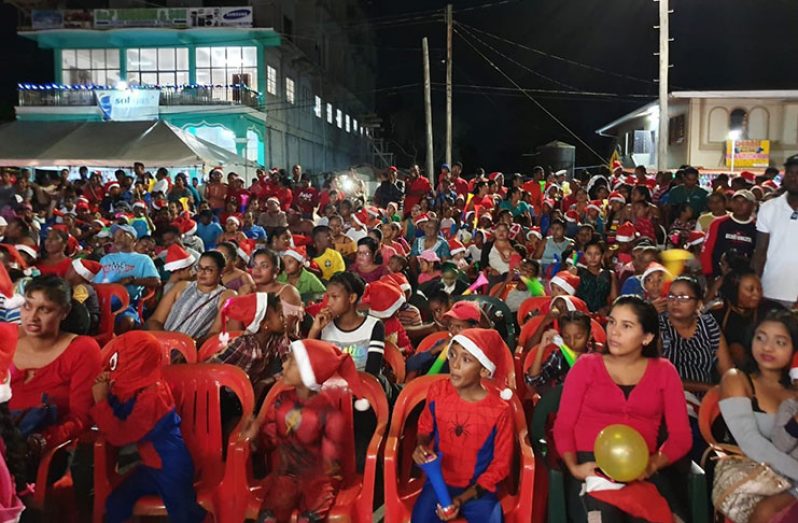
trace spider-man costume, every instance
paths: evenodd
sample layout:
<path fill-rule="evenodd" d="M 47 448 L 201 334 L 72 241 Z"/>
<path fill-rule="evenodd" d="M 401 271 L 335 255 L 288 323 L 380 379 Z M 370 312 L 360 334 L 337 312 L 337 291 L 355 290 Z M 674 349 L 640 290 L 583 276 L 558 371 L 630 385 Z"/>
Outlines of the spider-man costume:
<path fill-rule="evenodd" d="M 180 418 L 176 411 L 175 401 L 168 384 L 161 380 L 162 351 L 158 342 L 151 334 L 140 331 L 133 331 L 115 339 L 114 349 L 106 356 L 105 369 L 109 371 L 110 389 L 108 396 L 94 405 L 91 414 L 101 433 L 111 445 L 122 446 L 136 443 L 142 463 L 115 488 L 106 501 L 106 523 L 124 522 L 130 519 L 135 504 L 142 496 L 157 495 L 161 497 L 168 513 L 170 522 L 197 523 L 204 519 L 205 511 L 197 503 L 194 488 L 194 466 L 180 430 Z"/>
<path fill-rule="evenodd" d="M 272 470 L 264 482 L 265 498 L 263 502 L 261 521 L 289 521 L 294 510 L 299 510 L 299 521 L 315 522 L 325 520 L 337 494 L 342 478 L 340 457 L 345 435 L 345 419 L 336 405 L 335 390 L 325 390 L 303 401 L 294 390 L 288 390 L 279 394 L 264 420 L 261 435 L 268 448 L 272 450 Z"/>
<path fill-rule="evenodd" d="M 498 522 L 502 520 L 502 514 L 497 495 L 498 484 L 509 475 L 510 463 L 513 453 L 512 407 L 500 397 L 498 391 L 490 386 L 487 396 L 479 402 L 467 402 L 462 399 L 449 380 L 434 383 L 428 391 L 425 407 L 418 420 L 418 435 L 432 435 L 435 452 L 442 458 L 441 464 L 444 480 L 453 498 L 475 484 L 485 493 L 460 507 L 460 516 L 471 522 Z M 438 501 L 428 480 L 414 506 L 412 518 L 413 523 L 440 521 L 434 512 Z"/>

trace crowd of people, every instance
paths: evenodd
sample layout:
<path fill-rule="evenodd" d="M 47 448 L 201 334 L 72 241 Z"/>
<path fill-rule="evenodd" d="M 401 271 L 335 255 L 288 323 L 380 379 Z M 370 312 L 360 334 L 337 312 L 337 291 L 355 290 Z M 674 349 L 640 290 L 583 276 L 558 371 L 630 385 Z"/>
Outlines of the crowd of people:
<path fill-rule="evenodd" d="M 668 513 L 689 522 L 682 472 L 708 451 L 697 415 L 707 394 L 719 390 L 718 439 L 785 481 L 786 488 L 746 499 L 747 509 L 736 507 L 736 522 L 798 521 L 798 395 L 796 391 L 798 338 L 798 272 L 793 270 L 798 236 L 798 154 L 779 170 L 706 175 L 691 166 L 651 175 L 643 165 L 628 171 L 621 165 L 571 175 L 535 167 L 529 175 L 464 171 L 459 162 L 424 176 L 418 166 L 385 169 L 373 194 L 355 176 L 326 178 L 317 188 L 298 164 L 290 170 L 258 170 L 253 180 L 215 168 L 202 180 L 159 168 L 153 175 L 141 162 L 107 180 L 83 167 L 77 174 L 0 170 L 0 373 L 9 372 L 0 390 L 0 432 L 7 471 L 0 466 L 0 488 L 12 486 L 13 509 L 20 513 L 41 454 L 96 427 L 115 446 L 137 445 L 125 454 L 134 471 L 115 489 L 105 505 L 106 521 L 127 521 L 141 495 L 160 494 L 173 521 L 201 521 L 206 514 L 193 495 L 194 464 L 187 450 L 174 398 L 159 371 L 164 363 L 158 333 L 180 333 L 195 341 L 203 361 L 237 366 L 248 375 L 258 406 L 279 379 L 288 385 L 269 412 L 250 421 L 242 437 L 279 455 L 266 476 L 261 521 L 324 520 L 341 485 L 341 453 L 346 441 L 365 446 L 374 428 L 374 420 L 356 412 L 352 428 L 343 423 L 338 401 L 324 383 L 335 374 L 347 382 L 353 396 L 363 398 L 357 371 L 375 376 L 392 406 L 406 383 L 426 374 L 446 373 L 450 377 L 431 386 L 419 422 L 414 461 L 420 465 L 439 457 L 452 504 L 445 508 L 428 481 L 416 501 L 412 521 L 500 521 L 503 483 L 511 473 L 514 434 L 511 398 L 562 394 L 550 442 L 568 476 L 568 511 L 575 521 L 672 521 L 642 517 L 628 496 L 606 494 L 633 488 L 609 481 L 595 461 L 594 442 L 605 426 L 625 423 L 643 435 L 651 458 L 638 480 Z M 228 422 L 240 415 L 240 403 L 223 396 L 221 417 Z M 739 471 L 724 462 L 713 474 L 716 487 Z M 86 456 L 75 450 L 71 460 L 52 467 L 86 467 Z M 106 294 L 112 283 L 126 295 Z"/>

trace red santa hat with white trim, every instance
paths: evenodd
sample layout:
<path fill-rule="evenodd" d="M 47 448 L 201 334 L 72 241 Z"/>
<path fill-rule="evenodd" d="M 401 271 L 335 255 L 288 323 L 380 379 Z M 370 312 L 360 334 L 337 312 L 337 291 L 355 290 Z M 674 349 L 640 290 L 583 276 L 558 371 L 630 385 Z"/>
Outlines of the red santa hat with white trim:
<path fill-rule="evenodd" d="M 87 259 L 73 259 L 72 264 L 73 270 L 79 275 L 89 282 L 93 282 L 95 277 L 102 270 L 102 266 L 99 262 Z"/>
<path fill-rule="evenodd" d="M 366 288 L 361 302 L 369 306 L 370 309 L 369 314 L 380 319 L 386 319 L 392 317 L 406 301 L 404 291 L 393 281 L 381 279 L 368 284 Z"/>
<path fill-rule="evenodd" d="M 418 215 L 412 220 L 416 228 L 417 227 L 421 226 L 424 222 L 429 221 L 429 215 L 426 213 L 422 213 Z"/>
<path fill-rule="evenodd" d="M 307 249 L 304 245 L 300 246 L 291 247 L 281 253 L 282 256 L 287 256 L 292 258 L 299 262 L 300 264 L 305 265 L 307 264 Z"/>
<path fill-rule="evenodd" d="M 456 343 L 476 358 L 479 362 L 489 373 L 489 377 L 493 379 L 500 391 L 500 397 L 505 400 L 510 400 L 513 394 L 512 389 L 513 384 L 509 378 L 513 369 L 508 367 L 508 360 L 512 361 L 509 356 L 510 350 L 498 332 L 492 329 L 471 328 L 463 330 L 451 339 L 449 345 Z"/>
<path fill-rule="evenodd" d="M 559 271 L 550 281 L 550 285 L 556 285 L 572 297 L 576 292 L 580 284 L 580 277 L 568 271 Z"/>
<path fill-rule="evenodd" d="M 594 210 L 598 213 L 602 212 L 603 203 L 599 200 L 591 200 L 586 207 L 586 210 Z"/>
<path fill-rule="evenodd" d="M 615 238 L 617 242 L 631 242 L 635 240 L 637 233 L 635 226 L 630 222 L 626 222 L 617 228 Z"/>
<path fill-rule="evenodd" d="M 229 334 L 227 330 L 227 321 L 234 320 L 243 324 L 246 331 L 251 334 L 257 333 L 266 315 L 268 307 L 268 293 L 258 292 L 250 294 L 229 298 L 222 307 L 221 313 L 222 331 L 219 335 L 219 340 L 222 346 L 227 344 L 229 340 Z"/>
<path fill-rule="evenodd" d="M 9 368 L 12 362 L 18 340 L 18 325 L 13 323 L 1 322 L 0 325 L 0 403 L 8 402 L 11 398 L 12 392 L 11 392 Z M 14 296 L 14 288 L 13 283 L 4 266 L 0 265 L 0 294 L 11 300 Z"/>
<path fill-rule="evenodd" d="M 454 238 L 448 240 L 449 247 L 451 256 L 455 256 L 456 254 L 465 253 L 465 246 L 458 240 Z"/>
<path fill-rule="evenodd" d="M 691 246 L 690 247 L 699 245 L 703 243 L 705 239 L 705 234 L 701 231 L 697 231 L 693 230 L 695 231 L 690 231 L 685 242 L 687 246 Z"/>
<path fill-rule="evenodd" d="M 625 204 L 626 202 L 626 198 L 621 193 L 617 191 L 614 191 L 609 194 L 608 199 L 609 203 L 616 202 L 617 202 Z"/>
<path fill-rule="evenodd" d="M 564 217 L 566 221 L 566 222 L 573 223 L 578 223 L 579 219 L 579 215 L 577 211 L 573 210 L 570 210 L 565 213 Z"/>
<path fill-rule="evenodd" d="M 798 381 L 798 353 L 797 351 L 793 358 L 790 370 L 789 372 L 789 376 L 792 381 Z"/>
<path fill-rule="evenodd" d="M 237 247 L 237 254 L 245 263 L 249 263 L 251 255 L 254 250 L 255 244 L 255 240 L 251 239 L 240 240 L 240 243 Z"/>
<path fill-rule="evenodd" d="M 412 287 L 409 282 L 406 276 L 402 273 L 390 273 L 386 275 L 381 279 L 389 280 L 396 284 L 404 292 L 412 291 Z"/>
<path fill-rule="evenodd" d="M 543 236 L 542 235 L 541 228 L 538 226 L 533 226 L 527 231 L 526 236 L 528 240 L 531 237 L 535 237 L 540 240 L 542 240 Z"/>
<path fill-rule="evenodd" d="M 165 260 L 164 268 L 166 271 L 173 272 L 187 268 L 192 266 L 196 261 L 195 257 L 178 244 L 173 244 L 168 248 Z"/>
<path fill-rule="evenodd" d="M 23 244 L 16 244 L 15 247 L 18 252 L 24 253 L 31 257 L 35 261 L 38 257 L 38 251 L 33 247 Z"/>
<path fill-rule="evenodd" d="M 362 384 L 354 363 L 350 355 L 342 352 L 338 347 L 326 341 L 310 339 L 292 341 L 290 347 L 302 381 L 307 388 L 315 392 L 322 390 L 322 386 L 336 374 L 346 382 L 351 393 L 358 398 L 354 403 L 355 410 L 364 411 L 370 407 L 368 401 L 364 396 Z"/>

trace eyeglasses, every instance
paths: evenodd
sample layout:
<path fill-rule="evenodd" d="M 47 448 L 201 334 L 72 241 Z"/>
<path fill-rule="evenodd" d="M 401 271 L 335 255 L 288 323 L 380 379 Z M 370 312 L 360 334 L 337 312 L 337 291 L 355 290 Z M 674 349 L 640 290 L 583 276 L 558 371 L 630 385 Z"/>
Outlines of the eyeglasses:
<path fill-rule="evenodd" d="M 696 299 L 698 299 L 690 295 L 677 295 L 669 294 L 667 297 L 668 300 L 683 303 L 685 303 Z"/>

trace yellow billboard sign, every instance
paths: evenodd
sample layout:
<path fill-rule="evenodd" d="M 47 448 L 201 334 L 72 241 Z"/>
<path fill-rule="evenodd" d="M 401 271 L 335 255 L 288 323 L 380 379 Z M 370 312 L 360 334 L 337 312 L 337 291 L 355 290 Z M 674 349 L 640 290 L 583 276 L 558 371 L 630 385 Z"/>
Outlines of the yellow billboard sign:
<path fill-rule="evenodd" d="M 726 140 L 725 166 L 731 167 L 733 163 L 735 168 L 764 168 L 769 166 L 770 140 L 736 140 L 738 141 Z"/>

